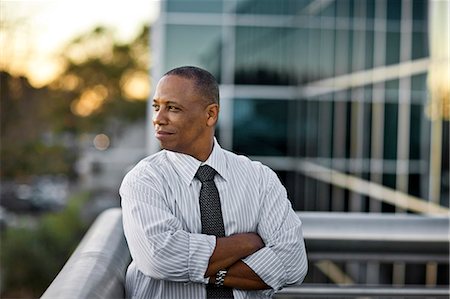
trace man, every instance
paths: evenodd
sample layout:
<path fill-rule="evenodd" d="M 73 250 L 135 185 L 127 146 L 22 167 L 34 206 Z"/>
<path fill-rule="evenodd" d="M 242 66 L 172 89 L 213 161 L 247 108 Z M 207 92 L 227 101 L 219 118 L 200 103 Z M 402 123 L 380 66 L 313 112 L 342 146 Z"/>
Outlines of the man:
<path fill-rule="evenodd" d="M 142 160 L 125 176 L 120 189 L 122 204 L 124 230 L 132 258 L 126 277 L 126 297 L 137 298 L 269 298 L 285 285 L 302 283 L 307 271 L 307 261 L 300 221 L 292 209 L 284 188 L 273 171 L 260 163 L 222 149 L 213 135 L 219 114 L 219 91 L 217 82 L 209 72 L 195 67 L 180 67 L 167 72 L 158 83 L 153 101 L 153 122 L 156 136 L 163 150 Z M 210 176 L 205 178 L 205 170 Z"/>

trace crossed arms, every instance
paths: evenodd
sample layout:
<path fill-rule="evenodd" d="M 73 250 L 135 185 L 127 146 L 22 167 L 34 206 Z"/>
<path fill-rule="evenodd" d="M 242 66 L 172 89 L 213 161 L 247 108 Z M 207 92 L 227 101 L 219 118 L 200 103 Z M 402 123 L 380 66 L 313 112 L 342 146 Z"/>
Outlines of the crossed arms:
<path fill-rule="evenodd" d="M 216 239 L 216 246 L 210 259 L 205 275 L 205 277 L 214 277 L 219 270 L 224 269 L 228 269 L 227 275 L 225 278 L 224 285 L 229 287 L 241 289 L 252 289 L 256 290 L 261 289 L 269 289 L 270 287 L 247 265 L 240 260 L 254 253 L 265 246 L 259 234 L 253 233 L 242 233 L 226 237 Z M 211 283 L 215 283 L 213 279 Z"/>
<path fill-rule="evenodd" d="M 241 233 L 222 238 L 208 235 L 187 232 L 181 220 L 175 216 L 160 192 L 151 186 L 158 186 L 158 182 L 151 184 L 144 182 L 124 180 L 121 190 L 124 231 L 132 257 L 141 273 L 156 279 L 185 282 L 208 283 L 208 277 L 213 281 L 218 270 L 229 269 L 223 285 L 234 288 L 251 290 L 266 289 L 280 290 L 283 286 L 301 282 L 306 274 L 307 268 L 306 254 L 303 241 L 300 221 L 293 211 L 283 188 L 270 188 L 266 195 L 268 200 L 264 199 L 256 232 Z"/>

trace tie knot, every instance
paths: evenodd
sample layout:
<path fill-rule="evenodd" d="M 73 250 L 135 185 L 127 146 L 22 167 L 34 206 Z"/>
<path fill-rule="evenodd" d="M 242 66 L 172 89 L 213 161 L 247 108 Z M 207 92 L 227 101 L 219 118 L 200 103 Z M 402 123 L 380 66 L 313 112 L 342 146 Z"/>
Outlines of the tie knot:
<path fill-rule="evenodd" d="M 195 176 L 203 183 L 204 182 L 213 180 L 216 173 L 216 171 L 211 167 L 207 165 L 202 165 L 204 166 L 200 166 Z"/>

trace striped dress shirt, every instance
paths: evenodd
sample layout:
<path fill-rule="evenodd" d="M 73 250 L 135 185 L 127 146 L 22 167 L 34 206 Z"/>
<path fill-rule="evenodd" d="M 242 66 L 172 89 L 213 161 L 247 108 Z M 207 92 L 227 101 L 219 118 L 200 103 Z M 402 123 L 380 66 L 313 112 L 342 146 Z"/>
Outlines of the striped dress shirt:
<path fill-rule="evenodd" d="M 120 188 L 124 232 L 127 240 L 132 259 L 127 271 L 125 285 L 127 298 L 164 298 L 171 299 L 206 298 L 205 284 L 209 281 L 204 276 L 216 243 L 216 236 L 201 234 L 201 223 L 199 203 L 200 181 L 194 177 L 200 164 L 206 164 L 214 168 L 218 174 L 214 179 L 220 196 L 226 236 L 247 232 L 257 232 L 264 242 L 265 247 L 242 260 L 272 289 L 259 291 L 233 290 L 234 298 L 269 298 L 284 286 L 302 283 L 307 271 L 307 261 L 300 220 L 293 210 L 285 189 L 274 172 L 262 164 L 222 149 L 215 139 L 213 150 L 209 158 L 204 163 L 188 155 L 163 150 L 140 161 L 125 177 Z"/>

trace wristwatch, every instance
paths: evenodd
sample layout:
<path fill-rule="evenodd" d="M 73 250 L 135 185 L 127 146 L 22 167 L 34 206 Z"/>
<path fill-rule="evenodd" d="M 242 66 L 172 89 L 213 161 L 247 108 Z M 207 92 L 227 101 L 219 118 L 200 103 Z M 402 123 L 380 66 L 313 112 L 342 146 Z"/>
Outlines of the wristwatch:
<path fill-rule="evenodd" d="M 219 270 L 217 274 L 216 275 L 215 285 L 216 287 L 220 287 L 223 286 L 225 277 L 227 273 L 227 270 Z"/>

